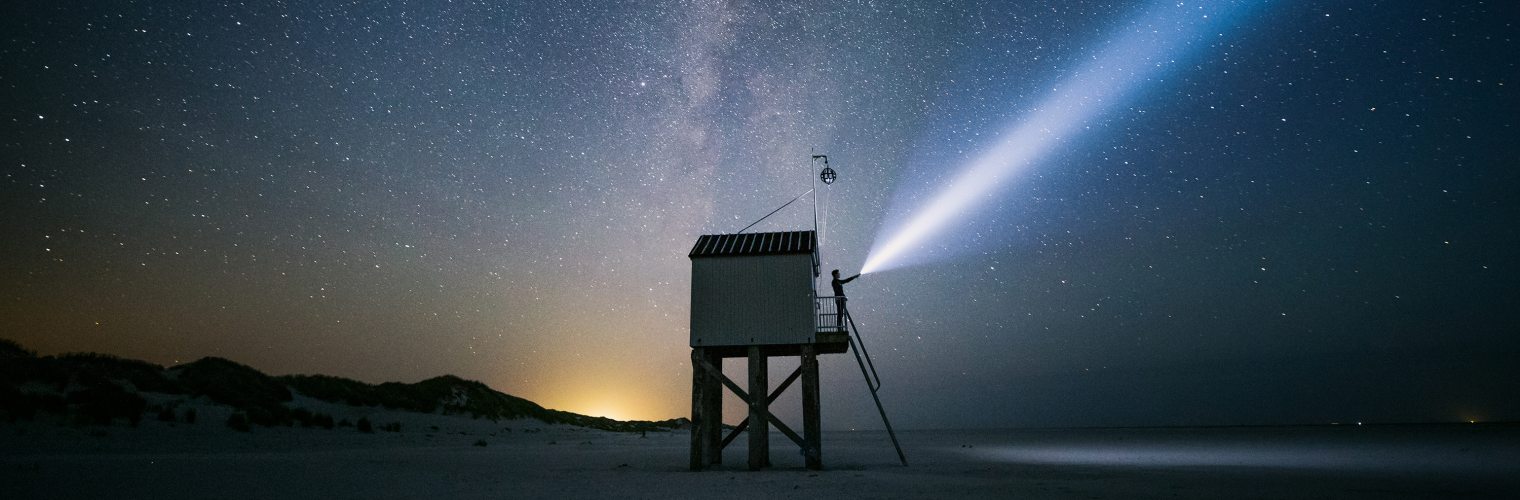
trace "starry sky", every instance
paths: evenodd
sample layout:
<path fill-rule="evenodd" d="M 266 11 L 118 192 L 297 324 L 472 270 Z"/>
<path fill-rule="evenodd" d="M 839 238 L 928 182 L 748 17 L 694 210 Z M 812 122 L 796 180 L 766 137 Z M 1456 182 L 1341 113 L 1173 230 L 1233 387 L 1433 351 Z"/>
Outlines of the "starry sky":
<path fill-rule="evenodd" d="M 825 270 L 859 271 L 874 246 L 1019 125 L 1047 119 L 1040 107 L 1133 33 L 1154 33 L 1171 49 L 1141 55 L 1142 70 L 1115 69 L 1124 89 L 1074 97 L 1094 104 L 1055 141 L 914 250 L 913 263 L 868 274 L 850 284 L 851 310 L 882 375 L 882 399 L 897 428 L 1488 421 L 1520 419 L 1520 272 L 1515 259 L 1520 223 L 1520 71 L 1513 12 L 1494 2 L 1223 0 L 1176 2 L 748 2 L 700 1 L 536 2 L 155 2 L 63 0 L 8 2 L 0 42 L 0 335 L 44 354 L 91 350 L 168 365 L 219 355 L 273 374 L 322 373 L 377 383 L 455 374 L 556 409 L 623 419 L 665 419 L 689 415 L 689 251 L 699 234 L 733 233 L 812 187 L 809 155 L 826 154 L 840 181 L 816 193 Z M 822 359 L 825 428 L 881 428 L 851 356 Z M 812 193 L 750 231 L 812 229 Z M 776 404 L 783 419 L 797 419 L 792 393 Z M 796 360 L 772 361 L 773 381 L 789 373 Z M 1173 36 L 1151 23 L 1200 28 Z M 728 423 L 744 417 L 729 397 Z"/>

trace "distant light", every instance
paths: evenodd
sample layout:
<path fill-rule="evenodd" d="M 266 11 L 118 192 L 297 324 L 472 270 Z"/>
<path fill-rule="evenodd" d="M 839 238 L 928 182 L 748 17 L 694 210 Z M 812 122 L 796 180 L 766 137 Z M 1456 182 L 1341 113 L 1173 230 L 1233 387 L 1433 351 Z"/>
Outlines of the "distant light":
<path fill-rule="evenodd" d="M 1138 439 L 1102 444 L 1087 442 L 1073 442 L 1057 444 L 993 445 L 964 450 L 962 454 L 990 462 L 1055 465 L 1079 465 L 1117 467 L 1265 467 L 1270 468 L 1379 471 L 1460 471 L 1464 473 L 1510 473 L 1512 467 L 1491 459 L 1503 446 L 1488 444 L 1483 452 L 1448 455 L 1442 446 L 1414 438 L 1395 438 L 1382 441 L 1332 440 L 1328 443 L 1320 440 L 1324 435 L 1293 438 L 1291 433 L 1264 431 L 1242 439 L 1204 439 L 1197 436 L 1157 434 L 1127 434 Z"/>

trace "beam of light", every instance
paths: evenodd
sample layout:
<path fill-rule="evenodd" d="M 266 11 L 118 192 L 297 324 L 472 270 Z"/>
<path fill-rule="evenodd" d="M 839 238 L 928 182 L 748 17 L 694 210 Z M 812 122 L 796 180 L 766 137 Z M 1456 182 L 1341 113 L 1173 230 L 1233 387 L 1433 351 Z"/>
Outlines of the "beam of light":
<path fill-rule="evenodd" d="M 928 261 L 929 257 L 921 254 L 930 238 L 943 232 L 954 220 L 972 214 L 977 206 L 994 200 L 999 188 L 1029 167 L 1056 144 L 1078 133 L 1087 121 L 1118 105 L 1121 98 L 1156 78 L 1189 51 L 1210 45 L 1207 39 L 1219 37 L 1225 24 L 1259 4 L 1226 0 L 1184 1 L 1171 0 L 1154 3 L 1134 20 L 1124 24 L 1124 32 L 1105 44 L 1110 46 L 1096 54 L 1041 102 L 1022 122 L 1004 129 L 999 135 L 1005 139 L 986 150 L 947 185 L 937 196 L 915 213 L 888 238 L 880 231 L 860 273 L 870 273 Z"/>
<path fill-rule="evenodd" d="M 1509 465 L 1516 455 L 1503 444 L 1472 443 L 1467 440 L 1447 441 L 1381 436 L 1385 442 L 1316 436 L 1320 441 L 1309 442 L 1302 437 L 1284 433 L 1270 443 L 1259 440 L 1199 442 L 1195 439 L 1176 439 L 1172 442 L 1145 442 L 1129 444 L 1050 444 L 987 446 L 961 451 L 982 460 L 1009 463 L 1053 465 L 1085 465 L 1131 467 L 1235 467 L 1420 472 L 1462 472 L 1476 474 L 1513 474 L 1517 466 Z"/>

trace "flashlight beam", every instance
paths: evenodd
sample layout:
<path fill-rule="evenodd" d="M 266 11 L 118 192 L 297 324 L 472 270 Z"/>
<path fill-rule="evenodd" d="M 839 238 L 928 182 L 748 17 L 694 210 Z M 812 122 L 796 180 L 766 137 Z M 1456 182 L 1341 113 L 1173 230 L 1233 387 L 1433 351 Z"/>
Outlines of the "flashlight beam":
<path fill-rule="evenodd" d="M 977 206 L 993 200 L 1004 184 L 1035 162 L 1056 144 L 1068 136 L 1077 134 L 1084 123 L 1118 104 L 1122 97 L 1145 84 L 1184 56 L 1190 48 L 1209 45 L 1200 38 L 1218 31 L 1223 24 L 1252 7 L 1264 3 L 1227 0 L 1210 0 L 1179 3 L 1168 0 L 1154 3 L 1126 27 L 1109 48 L 1095 55 L 1018 124 L 1005 130 L 1002 141 L 983 153 L 923 208 L 913 213 L 905 224 L 888 238 L 878 237 L 860 272 L 864 274 L 898 267 L 927 259 L 910 254 L 922 247 L 929 238 L 946 230 L 954 218 L 972 215 Z"/>

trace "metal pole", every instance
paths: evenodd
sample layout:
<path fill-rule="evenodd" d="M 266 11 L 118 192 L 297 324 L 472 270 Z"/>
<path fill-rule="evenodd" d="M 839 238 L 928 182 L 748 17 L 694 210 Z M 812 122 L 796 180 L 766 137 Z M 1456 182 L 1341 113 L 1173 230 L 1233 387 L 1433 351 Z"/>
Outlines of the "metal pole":
<path fill-rule="evenodd" d="M 821 265 L 821 241 L 819 240 L 817 214 L 817 192 L 816 185 L 818 176 L 816 166 L 818 155 L 811 155 L 809 176 L 812 188 L 811 191 L 813 195 L 813 221 L 815 240 L 819 262 L 814 265 Z M 821 268 L 816 267 L 814 268 L 819 271 L 815 272 L 813 288 L 815 298 L 818 294 L 817 291 L 821 278 Z"/>

